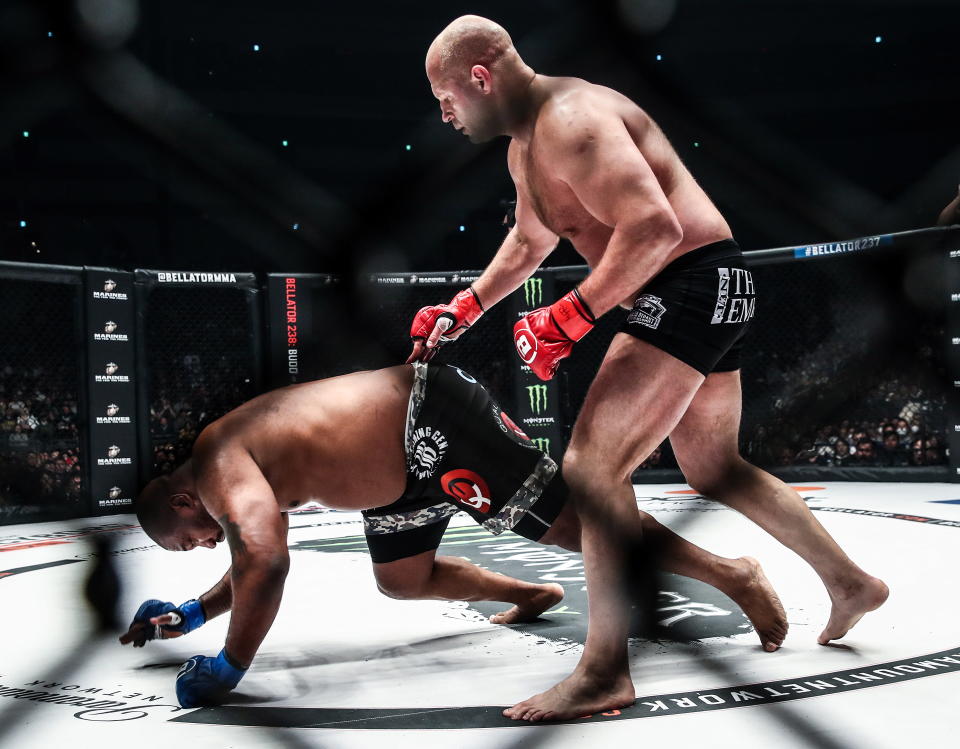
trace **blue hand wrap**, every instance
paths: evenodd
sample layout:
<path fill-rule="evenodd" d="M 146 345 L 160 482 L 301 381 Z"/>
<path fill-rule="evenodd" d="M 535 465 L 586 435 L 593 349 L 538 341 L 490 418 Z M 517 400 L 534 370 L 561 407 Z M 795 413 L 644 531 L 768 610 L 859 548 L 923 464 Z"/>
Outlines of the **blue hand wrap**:
<path fill-rule="evenodd" d="M 204 624 L 206 620 L 202 606 L 198 600 L 192 599 L 178 607 L 169 602 L 164 602 L 157 599 L 151 599 L 144 602 L 135 614 L 131 627 L 138 622 L 147 625 L 141 632 L 142 637 L 136 639 L 135 644 L 141 645 L 146 641 L 159 637 L 159 629 L 178 632 L 187 633 L 196 629 Z M 160 627 L 150 626 L 150 619 L 161 616 L 174 611 L 182 618 L 179 625 L 164 625 Z"/>
<path fill-rule="evenodd" d="M 192 657 L 181 666 L 176 683 L 176 693 L 180 707 L 189 708 L 220 704 L 226 699 L 230 691 L 235 688 L 246 672 L 231 662 L 224 648 L 216 658 L 199 655 Z"/>

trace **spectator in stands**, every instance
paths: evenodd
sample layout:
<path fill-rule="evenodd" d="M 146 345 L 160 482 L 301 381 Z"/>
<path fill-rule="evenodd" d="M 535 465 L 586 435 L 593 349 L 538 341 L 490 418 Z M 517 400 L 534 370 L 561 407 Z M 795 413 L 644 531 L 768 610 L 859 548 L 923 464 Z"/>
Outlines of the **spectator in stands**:
<path fill-rule="evenodd" d="M 909 465 L 909 457 L 907 451 L 902 448 L 896 431 L 887 431 L 884 435 L 879 457 L 879 464 L 886 467 L 900 467 Z"/>
<path fill-rule="evenodd" d="M 833 458 L 833 465 L 837 467 L 844 467 L 852 464 L 853 460 L 850 450 L 850 444 L 843 439 L 838 439 L 833 446 L 834 453 Z"/>
<path fill-rule="evenodd" d="M 20 424 L 15 424 L 13 431 L 9 434 L 8 441 L 10 448 L 14 450 L 22 450 L 28 448 L 30 441 L 30 436 L 23 428 Z"/>
<path fill-rule="evenodd" d="M 857 440 L 854 464 L 860 466 L 877 466 L 877 459 L 874 448 L 874 443 L 865 436 Z"/>

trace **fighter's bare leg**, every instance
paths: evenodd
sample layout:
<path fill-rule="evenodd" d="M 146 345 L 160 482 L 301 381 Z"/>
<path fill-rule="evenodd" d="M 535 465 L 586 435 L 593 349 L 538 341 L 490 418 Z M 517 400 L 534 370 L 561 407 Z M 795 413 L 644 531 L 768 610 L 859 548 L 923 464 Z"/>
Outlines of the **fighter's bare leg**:
<path fill-rule="evenodd" d="M 630 608 L 625 592 L 626 543 L 640 541 L 642 526 L 630 478 L 633 469 L 672 431 L 705 378 L 699 372 L 656 348 L 627 335 L 616 335 L 589 391 L 576 424 L 562 468 L 580 517 L 590 616 L 584 653 L 572 675 L 551 689 L 504 711 L 507 717 L 534 721 L 567 719 L 631 704 L 635 694 L 629 671 L 627 644 Z"/>
<path fill-rule="evenodd" d="M 515 603 L 514 607 L 491 617 L 492 622 L 498 624 L 510 624 L 535 620 L 542 612 L 554 606 L 564 597 L 563 587 L 555 583 L 541 584 L 530 583 L 484 569 L 458 557 L 436 556 L 436 549 L 391 562 L 372 564 L 379 589 L 388 596 L 401 599 L 452 600 L 469 601 L 488 600 Z"/>
<path fill-rule="evenodd" d="M 821 645 L 841 637 L 866 613 L 879 607 L 888 597 L 888 589 L 883 581 L 866 573 L 851 560 L 818 521 L 799 495 L 780 480 L 743 460 L 739 454 L 737 445 L 740 418 L 741 390 L 739 371 L 711 374 L 697 393 L 690 406 L 671 435 L 671 442 L 680 467 L 692 488 L 741 512 L 809 563 L 824 582 L 832 602 L 832 610 L 828 623 L 818 639 Z"/>
<path fill-rule="evenodd" d="M 640 511 L 644 543 L 649 543 L 661 570 L 698 580 L 716 588 L 735 601 L 751 621 L 765 650 L 772 652 L 782 644 L 788 629 L 786 614 L 780 601 L 758 562 L 750 557 L 726 558 L 714 554 L 688 541 L 657 521 L 653 516 Z M 580 551 L 581 527 L 573 503 L 567 503 L 547 533 L 540 539 L 541 543 L 558 546 L 573 551 Z"/>

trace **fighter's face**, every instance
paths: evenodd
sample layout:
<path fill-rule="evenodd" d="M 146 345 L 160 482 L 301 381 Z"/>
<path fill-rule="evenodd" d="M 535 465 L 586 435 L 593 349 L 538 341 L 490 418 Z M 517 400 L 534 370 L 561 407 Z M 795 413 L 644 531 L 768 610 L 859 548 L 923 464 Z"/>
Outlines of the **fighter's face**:
<path fill-rule="evenodd" d="M 429 75 L 433 94 L 440 104 L 442 121 L 451 124 L 456 130 L 464 135 L 473 143 L 482 143 L 490 140 L 500 134 L 497 117 L 489 97 L 483 95 L 469 87 L 463 87 L 450 80 L 436 80 Z"/>
<path fill-rule="evenodd" d="M 178 524 L 163 541 L 164 548 L 175 551 L 188 551 L 200 546 L 211 549 L 224 540 L 224 530 L 201 505 L 187 510 L 182 509 L 178 510 Z"/>

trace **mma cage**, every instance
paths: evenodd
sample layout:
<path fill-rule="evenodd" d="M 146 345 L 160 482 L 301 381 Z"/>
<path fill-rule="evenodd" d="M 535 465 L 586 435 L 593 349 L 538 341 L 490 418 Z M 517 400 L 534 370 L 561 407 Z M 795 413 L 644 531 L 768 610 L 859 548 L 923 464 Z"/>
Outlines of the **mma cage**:
<path fill-rule="evenodd" d="M 133 270 L 0 262 L 0 524 L 127 512 L 141 484 L 185 461 L 200 430 L 227 411 L 267 389 L 358 370 L 401 364 L 409 352 L 409 322 L 422 305 L 441 303 L 479 276 L 479 271 L 373 274 L 360 279 L 357 291 L 380 324 L 349 329 L 359 345 L 329 349 L 332 329 L 349 326 L 335 292 L 344 282 L 333 275 Z M 960 227 L 926 229 L 826 243 L 745 252 L 758 289 L 757 312 L 744 347 L 741 449 L 747 459 L 787 480 L 960 481 L 960 410 Z M 549 383 L 540 382 L 516 356 L 510 332 L 517 317 L 560 296 L 586 275 L 586 266 L 543 268 L 487 314 L 466 336 L 442 349 L 434 361 L 457 365 L 478 377 L 541 449 L 559 459 L 590 382 L 625 312 L 615 310 L 604 316 Z M 666 441 L 636 470 L 633 481 L 663 483 L 683 480 Z"/>

